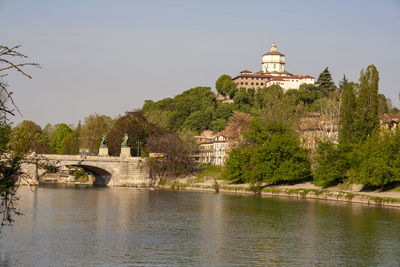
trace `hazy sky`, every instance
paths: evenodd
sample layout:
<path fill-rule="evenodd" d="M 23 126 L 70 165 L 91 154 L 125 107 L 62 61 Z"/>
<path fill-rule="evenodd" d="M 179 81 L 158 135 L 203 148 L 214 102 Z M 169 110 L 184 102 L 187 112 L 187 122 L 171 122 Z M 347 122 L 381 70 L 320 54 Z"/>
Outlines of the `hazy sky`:
<path fill-rule="evenodd" d="M 269 49 L 272 42 L 276 42 L 278 50 L 286 55 L 286 69 L 295 74 L 312 75 L 316 77 L 328 65 L 336 83 L 345 73 L 352 81 L 358 81 L 360 69 L 374 63 L 380 73 L 380 92 L 391 98 L 395 105 L 399 106 L 400 52 L 400 0 L 370 1 L 366 0 L 300 1 L 258 1 L 176 0 L 170 1 L 98 0 L 94 1 L 74 0 L 63 1 L 49 0 L 0 0 L 0 43 L 9 46 L 22 45 L 21 51 L 40 64 L 43 69 L 29 69 L 34 78 L 30 80 L 15 74 L 9 75 L 6 79 L 14 91 L 14 97 L 23 114 L 13 119 L 17 123 L 23 120 L 32 120 L 43 126 L 47 123 L 75 123 L 92 113 L 106 114 L 114 117 L 126 111 L 141 107 L 145 99 L 158 100 L 165 97 L 171 97 L 196 86 L 215 86 L 216 78 L 225 73 L 234 76 L 244 69 L 256 71 L 261 70 L 261 56 Z"/>

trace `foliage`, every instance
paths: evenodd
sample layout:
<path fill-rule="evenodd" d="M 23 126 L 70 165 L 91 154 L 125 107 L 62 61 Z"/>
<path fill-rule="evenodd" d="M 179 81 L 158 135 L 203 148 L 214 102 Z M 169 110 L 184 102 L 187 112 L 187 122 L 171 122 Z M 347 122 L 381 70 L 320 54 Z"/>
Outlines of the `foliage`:
<path fill-rule="evenodd" d="M 15 204 L 18 199 L 16 192 L 18 188 L 18 184 L 16 184 L 16 175 L 22 175 L 21 168 L 21 157 L 12 154 L 10 155 L 2 155 L 2 160 L 0 166 L 0 213 L 2 216 L 0 226 L 0 233 L 2 227 L 7 224 L 10 224 L 14 221 L 13 216 L 14 214 L 18 215 L 21 213 L 16 210 Z"/>
<path fill-rule="evenodd" d="M 353 132 L 355 139 L 360 141 L 364 140 L 379 128 L 379 102 L 378 93 L 379 73 L 374 65 L 369 65 L 365 71 L 363 69 L 361 72 L 358 88 L 358 93 L 355 118 L 354 128 Z"/>
<path fill-rule="evenodd" d="M 2 216 L 0 228 L 7 223 L 11 224 L 13 221 L 13 215 L 20 214 L 15 207 L 15 202 L 17 201 L 16 192 L 18 185 L 16 182 L 15 176 L 21 176 L 22 174 L 20 170 L 21 162 L 21 157 L 10 152 L 3 150 L 6 146 L 6 142 L 9 137 L 10 131 L 8 124 L 8 115 L 15 116 L 15 111 L 19 112 L 19 111 L 12 97 L 13 92 L 9 88 L 8 83 L 4 80 L 2 78 L 8 75 L 10 71 L 16 71 L 23 76 L 30 79 L 33 78 L 23 69 L 28 66 L 40 67 L 38 63 L 30 62 L 26 61 L 27 57 L 19 51 L 20 46 L 8 47 L 4 45 L 0 45 L 0 108 L 1 146 L 0 155 L 1 159 L 0 164 L 0 213 Z M 32 148 L 39 149 L 36 142 L 34 147 L 24 148 L 20 143 L 26 141 L 21 138 L 18 142 L 12 143 L 17 146 L 21 153 L 26 149 L 30 149 Z M 28 144 L 33 145 L 34 141 Z"/>
<path fill-rule="evenodd" d="M 134 112 L 130 112 L 125 115 L 119 118 L 114 124 L 107 135 L 107 146 L 108 146 L 110 155 L 119 156 L 121 148 L 122 139 L 125 134 L 128 134 L 128 145 L 131 149 L 131 154 L 134 156 L 140 156 L 142 151 L 146 144 L 146 139 L 152 132 L 162 131 L 154 125 L 148 123 L 141 111 L 136 111 Z"/>
<path fill-rule="evenodd" d="M 172 98 L 168 98 L 155 102 L 147 100 L 143 106 L 143 111 L 144 115 L 149 122 L 172 131 L 177 131 L 183 129 L 187 129 L 199 132 L 209 128 L 214 110 L 216 109 L 216 100 L 214 95 L 209 87 L 195 87 L 182 93 Z"/>
<path fill-rule="evenodd" d="M 297 123 L 299 114 L 301 113 L 302 108 L 302 104 L 296 104 L 296 100 L 290 96 L 285 94 L 284 93 L 281 87 L 277 85 L 275 85 L 265 88 L 261 88 L 256 94 L 256 105 L 257 109 L 253 112 L 256 116 L 260 118 L 261 122 L 265 123 L 270 122 L 278 122 L 284 124 L 288 127 L 293 127 Z"/>
<path fill-rule="evenodd" d="M 232 99 L 236 91 L 236 84 L 232 81 L 232 77 L 228 75 L 224 74 L 225 75 L 220 76 L 216 82 L 216 89 L 218 92 L 219 93 L 224 96 L 230 96 Z"/>
<path fill-rule="evenodd" d="M 318 87 L 318 89 L 325 95 L 323 96 L 327 96 L 336 89 L 330 73 L 328 69 L 328 67 L 326 67 L 320 74 L 317 81 L 315 83 Z"/>
<path fill-rule="evenodd" d="M 194 162 L 190 152 L 184 142 L 179 138 L 178 134 L 165 132 L 158 136 L 154 135 L 150 135 L 146 140 L 146 147 L 147 151 L 164 155 L 161 157 L 149 158 L 150 177 L 153 179 L 173 179 L 180 176 L 189 174 L 194 169 Z"/>
<path fill-rule="evenodd" d="M 254 98 L 255 90 L 253 89 L 239 88 L 239 89 L 236 93 L 233 99 L 234 101 L 234 110 L 246 113 L 250 113 L 251 110 L 254 104 Z"/>
<path fill-rule="evenodd" d="M 393 183 L 400 182 L 400 131 L 398 130 L 394 133 L 385 131 L 379 134 L 375 133 L 370 136 L 362 143 L 357 146 L 352 159 L 352 178 L 355 182 L 365 184 L 371 186 L 383 187 Z"/>
<path fill-rule="evenodd" d="M 339 126 L 340 124 L 339 133 L 339 139 L 340 143 L 348 143 L 352 141 L 354 137 L 353 133 L 354 131 L 354 126 L 356 114 L 356 96 L 354 90 L 355 83 L 348 83 L 346 78 L 344 75 L 343 81 L 339 84 L 342 91 L 342 97 L 340 111 L 340 115 Z"/>
<path fill-rule="evenodd" d="M 79 120 L 78 126 L 70 133 L 64 138 L 61 144 L 62 150 L 61 154 L 65 154 L 74 155 L 79 154 L 80 144 L 81 124 Z"/>
<path fill-rule="evenodd" d="M 306 151 L 299 147 L 299 143 L 298 139 L 291 130 L 282 124 L 274 122 L 268 122 L 262 125 L 259 120 L 253 120 L 250 124 L 249 129 L 244 135 L 246 139 L 242 147 L 233 149 L 229 155 L 223 177 L 227 179 L 253 183 L 264 182 L 271 184 L 309 179 L 310 177 L 310 163 Z"/>
<path fill-rule="evenodd" d="M 89 153 L 93 155 L 97 155 L 100 142 L 102 136 L 106 135 L 112 126 L 112 119 L 108 116 L 104 115 L 100 115 L 95 113 L 90 115 L 84 119 L 84 123 L 81 129 L 81 145 L 82 149 L 87 149 Z"/>
<path fill-rule="evenodd" d="M 11 127 L 8 125 L 0 124 L 0 151 L 3 151 L 7 149 L 8 144 L 10 140 L 11 131 Z"/>
<path fill-rule="evenodd" d="M 72 129 L 65 124 L 63 123 L 57 125 L 55 130 L 50 139 L 50 147 L 58 154 L 62 154 L 63 152 L 63 146 L 62 144 L 65 138 L 71 133 L 72 133 Z"/>
<path fill-rule="evenodd" d="M 44 153 L 50 153 L 49 141 L 47 135 L 43 133 L 40 126 L 31 121 L 25 120 L 11 130 L 10 144 L 11 150 L 19 154 L 25 154 L 29 152 Z"/>
<path fill-rule="evenodd" d="M 317 155 L 314 159 L 315 165 L 313 172 L 314 184 L 325 187 L 332 186 L 342 182 L 348 179 L 348 171 L 350 167 L 350 161 L 349 154 L 351 151 L 351 146 L 346 144 L 336 145 L 329 141 L 320 141 L 318 144 Z"/>

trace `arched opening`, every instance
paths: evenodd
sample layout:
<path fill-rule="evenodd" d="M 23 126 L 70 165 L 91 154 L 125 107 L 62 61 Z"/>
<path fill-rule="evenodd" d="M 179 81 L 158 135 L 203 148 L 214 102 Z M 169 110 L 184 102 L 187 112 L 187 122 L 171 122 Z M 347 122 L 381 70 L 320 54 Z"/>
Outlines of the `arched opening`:
<path fill-rule="evenodd" d="M 93 166 L 87 165 L 73 165 L 75 166 L 83 168 L 84 170 L 89 172 L 92 173 L 95 179 L 93 183 L 94 186 L 105 186 L 110 182 L 112 175 L 107 171 L 101 168 Z"/>
<path fill-rule="evenodd" d="M 58 182 L 65 183 L 65 179 L 63 182 L 63 177 L 67 179 L 67 184 L 68 182 L 70 173 L 68 170 L 68 166 L 73 166 L 78 167 L 82 169 L 86 172 L 90 172 L 94 177 L 93 186 L 107 186 L 110 181 L 112 176 L 111 173 L 104 169 L 95 166 L 75 164 L 69 164 L 67 165 L 60 165 L 51 170 L 45 169 L 40 169 L 38 172 L 39 178 L 39 182 L 48 183 L 60 183 Z M 66 168 L 66 173 L 63 174 L 62 168 Z"/>

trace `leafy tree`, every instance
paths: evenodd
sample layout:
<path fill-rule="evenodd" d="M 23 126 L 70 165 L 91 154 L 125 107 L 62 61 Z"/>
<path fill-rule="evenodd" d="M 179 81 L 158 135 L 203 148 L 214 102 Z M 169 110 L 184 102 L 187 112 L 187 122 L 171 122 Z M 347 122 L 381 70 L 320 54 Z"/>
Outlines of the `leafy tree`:
<path fill-rule="evenodd" d="M 107 144 L 109 149 L 109 153 L 115 156 L 119 156 L 121 149 L 121 145 L 122 139 L 125 134 L 128 134 L 128 145 L 131 149 L 131 154 L 135 156 L 140 156 L 145 144 L 145 141 L 147 134 L 146 130 L 147 126 L 144 117 L 126 115 L 119 118 L 114 124 L 107 135 Z"/>
<path fill-rule="evenodd" d="M 181 94 L 174 97 L 173 99 L 169 98 L 154 102 L 150 101 L 146 101 L 143 107 L 144 116 L 152 123 L 172 131 L 177 131 L 184 128 L 196 131 L 201 131 L 208 128 L 211 122 L 211 116 L 216 107 L 216 99 L 210 87 L 196 87 L 186 91 Z M 196 124 L 200 121 L 200 116 L 204 116 L 200 126 Z"/>
<path fill-rule="evenodd" d="M 326 67 L 320 74 L 317 81 L 315 83 L 318 87 L 321 92 L 326 96 L 327 96 L 336 89 L 330 73 L 328 69 L 328 67 Z"/>
<path fill-rule="evenodd" d="M 228 75 L 224 74 L 225 75 L 220 76 L 216 82 L 216 89 L 221 95 L 226 96 L 230 96 L 232 99 L 236 91 L 236 84 L 232 81 L 232 77 Z"/>
<path fill-rule="evenodd" d="M 235 179 L 244 182 L 252 182 L 250 183 L 264 182 L 271 184 L 309 179 L 311 171 L 309 162 L 306 150 L 300 148 L 300 144 L 298 139 L 290 129 L 281 124 L 277 123 L 269 122 L 265 124 L 260 124 L 259 120 L 255 120 L 250 123 L 249 129 L 245 134 L 245 141 L 242 147 L 233 149 L 226 163 L 226 169 L 223 176 L 229 179 Z"/>
<path fill-rule="evenodd" d="M 387 104 L 387 100 L 384 94 L 378 94 L 378 112 L 379 114 L 383 114 L 388 113 L 389 109 Z"/>
<path fill-rule="evenodd" d="M 316 100 L 320 99 L 323 95 L 320 90 L 319 88 L 312 84 L 307 84 L 303 83 L 305 84 L 301 84 L 298 91 L 299 93 L 299 98 L 304 104 L 309 105 L 313 104 Z"/>
<path fill-rule="evenodd" d="M 225 129 L 225 128 L 227 124 L 227 120 L 223 118 L 219 118 L 217 119 L 212 121 L 210 127 L 213 132 L 219 132 Z"/>
<path fill-rule="evenodd" d="M 354 83 L 348 83 L 345 77 L 340 87 L 342 91 L 342 95 L 340 111 L 340 116 L 339 125 L 340 123 L 339 132 L 339 143 L 348 143 L 354 140 L 354 126 L 356 115 L 356 98 L 354 90 Z"/>
<path fill-rule="evenodd" d="M 61 154 L 63 153 L 63 145 L 62 145 L 65 138 L 71 133 L 72 133 L 72 129 L 65 124 L 63 122 L 62 124 L 58 124 L 56 127 L 56 129 L 52 135 L 50 141 L 50 146 L 56 153 Z"/>
<path fill-rule="evenodd" d="M 352 172 L 352 177 L 355 182 L 364 184 L 368 186 L 381 187 L 400 182 L 400 132 L 396 131 L 395 133 L 386 132 L 380 133 L 374 133 L 366 139 L 363 143 L 359 144 L 353 156 L 351 172 Z"/>
<path fill-rule="evenodd" d="M 349 155 L 351 151 L 351 146 L 346 144 L 335 145 L 335 144 L 329 141 L 320 141 L 318 144 L 317 155 L 314 159 L 315 165 L 313 173 L 314 183 L 317 185 L 325 187 L 332 186 L 336 185 L 348 179 L 348 171 L 350 167 L 350 162 Z"/>
<path fill-rule="evenodd" d="M 246 113 L 250 113 L 251 110 L 254 104 L 254 89 L 252 89 L 240 88 L 236 93 L 233 99 L 234 101 L 234 110 Z"/>
<path fill-rule="evenodd" d="M 354 132 L 355 140 L 364 140 L 375 131 L 379 128 L 379 102 L 378 93 L 379 73 L 374 65 L 369 65 L 366 70 L 361 70 L 358 88 L 358 93 L 356 111 L 356 120 L 354 124 Z"/>
<path fill-rule="evenodd" d="M 296 105 L 296 100 L 289 96 L 285 94 L 280 86 L 275 85 L 269 87 L 260 89 L 256 95 L 256 104 L 257 108 L 255 112 L 256 117 L 257 115 L 263 123 L 267 123 L 268 121 L 277 122 L 287 125 L 289 127 L 294 127 L 298 120 L 298 116 L 302 108 L 301 104 Z"/>
<path fill-rule="evenodd" d="M 112 125 L 112 119 L 108 116 L 104 115 L 100 115 L 95 113 L 95 114 L 90 115 L 84 119 L 84 123 L 81 130 L 81 146 L 83 149 L 87 149 L 89 153 L 93 155 L 97 155 L 100 143 L 102 136 L 107 134 Z"/>
<path fill-rule="evenodd" d="M 44 153 L 50 153 L 49 141 L 47 135 L 43 133 L 40 126 L 31 121 L 25 120 L 11 130 L 10 146 L 13 151 L 19 154 L 25 154 L 29 152 Z"/>
<path fill-rule="evenodd" d="M 64 138 L 61 144 L 62 148 L 62 154 L 66 154 L 73 155 L 79 154 L 80 146 L 81 123 L 79 120 L 78 126 L 70 133 Z"/>

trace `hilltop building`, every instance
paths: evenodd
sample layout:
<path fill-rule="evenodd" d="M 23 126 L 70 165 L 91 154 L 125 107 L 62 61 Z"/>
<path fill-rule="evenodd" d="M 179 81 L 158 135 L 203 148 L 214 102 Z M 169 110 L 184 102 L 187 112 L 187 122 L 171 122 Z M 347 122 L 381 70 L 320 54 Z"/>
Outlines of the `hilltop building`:
<path fill-rule="evenodd" d="M 277 51 L 275 42 L 273 43 L 269 52 L 265 53 L 262 57 L 262 70 L 254 73 L 248 70 L 244 70 L 240 72 L 240 74 L 232 79 L 235 83 L 238 88 L 245 88 L 247 89 L 252 88 L 256 89 L 266 87 L 273 85 L 280 85 L 285 91 L 291 89 L 298 89 L 300 85 L 304 83 L 309 84 L 314 84 L 314 77 L 307 75 L 306 76 L 300 75 L 294 75 L 285 70 L 285 55 Z"/>

